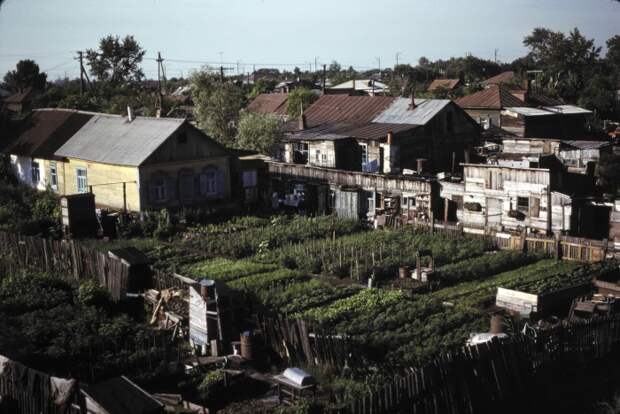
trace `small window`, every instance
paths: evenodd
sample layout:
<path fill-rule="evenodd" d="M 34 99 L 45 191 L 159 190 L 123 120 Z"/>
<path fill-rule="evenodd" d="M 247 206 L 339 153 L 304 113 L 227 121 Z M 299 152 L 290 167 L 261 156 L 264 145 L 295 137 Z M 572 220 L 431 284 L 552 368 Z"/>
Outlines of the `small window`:
<path fill-rule="evenodd" d="M 166 183 L 165 179 L 163 178 L 158 178 L 153 180 L 153 195 L 154 201 L 159 202 L 163 202 L 167 200 L 167 196 Z"/>
<path fill-rule="evenodd" d="M 316 150 L 315 155 L 315 159 L 316 163 L 320 163 L 321 157 L 321 152 L 320 150 Z"/>
<path fill-rule="evenodd" d="M 525 213 L 529 213 L 529 198 L 527 197 L 517 197 L 517 210 Z"/>
<path fill-rule="evenodd" d="M 482 129 L 487 130 L 492 126 L 492 122 L 491 118 L 485 115 L 486 116 L 480 116 L 479 119 L 479 124 L 484 128 Z"/>
<path fill-rule="evenodd" d="M 361 159 L 362 165 L 366 165 L 368 162 L 368 145 L 366 144 L 360 144 L 361 154 Z"/>
<path fill-rule="evenodd" d="M 207 170 L 200 175 L 200 184 L 201 194 L 209 196 L 210 195 L 215 195 L 217 192 L 217 187 L 216 170 Z"/>
<path fill-rule="evenodd" d="M 87 171 L 85 168 L 77 168 L 76 170 L 77 184 L 77 192 L 80 193 L 84 193 L 88 192 Z"/>
<path fill-rule="evenodd" d="M 51 187 L 53 190 L 57 190 L 58 188 L 57 173 L 57 164 L 55 161 L 51 161 L 53 162 L 50 162 L 50 183 Z"/>
<path fill-rule="evenodd" d="M 31 173 L 32 183 L 34 184 L 38 184 L 40 180 L 40 174 L 39 163 L 33 161 L 31 165 Z"/>
<path fill-rule="evenodd" d="M 322 163 L 325 164 L 327 163 L 327 154 L 322 154 L 321 159 Z"/>
<path fill-rule="evenodd" d="M 186 132 L 179 132 L 177 136 L 177 140 L 179 144 L 186 144 L 188 140 Z"/>

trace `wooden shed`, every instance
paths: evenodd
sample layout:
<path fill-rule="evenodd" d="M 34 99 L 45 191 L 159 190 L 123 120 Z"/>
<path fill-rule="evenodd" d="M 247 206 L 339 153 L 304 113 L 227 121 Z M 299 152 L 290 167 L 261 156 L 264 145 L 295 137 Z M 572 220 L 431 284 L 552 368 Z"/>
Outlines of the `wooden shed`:
<path fill-rule="evenodd" d="M 127 293 L 137 293 L 151 287 L 151 276 L 150 259 L 141 251 L 133 247 L 126 247 L 108 251 L 107 256 L 107 272 L 104 272 L 106 278 L 102 282 L 106 287 L 114 300 L 118 301 L 126 298 Z"/>

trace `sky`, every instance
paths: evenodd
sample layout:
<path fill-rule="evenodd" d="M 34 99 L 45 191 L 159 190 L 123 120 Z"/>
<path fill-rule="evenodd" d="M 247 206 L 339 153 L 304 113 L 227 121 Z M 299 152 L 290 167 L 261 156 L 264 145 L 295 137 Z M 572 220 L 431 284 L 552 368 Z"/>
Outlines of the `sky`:
<path fill-rule="evenodd" d="M 13 68 L 19 59 L 33 58 L 52 80 L 63 76 L 75 77 L 80 73 L 75 51 L 96 48 L 99 39 L 107 35 L 133 35 L 147 52 L 142 66 L 146 76 L 153 79 L 157 73 L 156 54 L 161 51 L 168 78 L 184 76 L 206 64 L 218 66 L 222 63 L 232 71 L 249 72 L 255 67 L 275 67 L 292 70 L 296 66 L 305 69 L 337 60 L 344 66 L 351 65 L 359 69 L 394 66 L 397 55 L 400 63 L 416 63 L 422 55 L 432 60 L 470 54 L 493 60 L 496 48 L 499 61 L 509 62 L 526 53 L 521 40 L 537 26 L 567 32 L 576 27 L 602 47 L 607 39 L 620 33 L 620 3 L 612 0 L 318 0 L 310 1 L 278 0 L 5 0 L 0 7 L 0 76 Z"/>

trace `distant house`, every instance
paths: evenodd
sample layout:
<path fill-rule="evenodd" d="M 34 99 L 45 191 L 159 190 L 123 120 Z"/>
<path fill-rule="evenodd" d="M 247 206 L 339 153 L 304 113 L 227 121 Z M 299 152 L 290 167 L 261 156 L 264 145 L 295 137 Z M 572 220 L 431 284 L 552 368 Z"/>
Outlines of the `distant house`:
<path fill-rule="evenodd" d="M 33 88 L 29 87 L 14 94 L 9 96 L 4 99 L 4 106 L 5 110 L 14 115 L 21 114 L 27 112 L 31 110 L 33 106 L 33 101 L 36 94 Z"/>
<path fill-rule="evenodd" d="M 479 136 L 479 129 L 469 116 L 449 100 L 416 99 L 413 105 L 411 99 L 386 97 L 340 96 L 325 95 L 313 104 L 305 113 L 305 124 L 285 137 L 284 159 L 288 162 L 303 163 L 323 167 L 354 171 L 393 173 L 419 169 L 417 159 L 424 159 L 424 170 L 451 170 L 452 164 L 463 160 L 465 151 L 475 145 Z"/>
<path fill-rule="evenodd" d="M 609 154 L 613 153 L 613 146 L 611 142 L 607 141 L 598 141 L 569 140 L 565 141 L 562 141 L 561 149 L 559 151 L 559 157 L 569 169 L 586 172 L 589 165 L 597 164 L 602 154 Z"/>
<path fill-rule="evenodd" d="M 514 71 L 504 71 L 499 74 L 489 78 L 482 82 L 482 86 L 487 86 L 505 84 L 515 83 L 516 78 L 517 79 L 516 75 Z"/>
<path fill-rule="evenodd" d="M 571 139 L 578 139 L 588 135 L 587 124 L 593 112 L 576 106 L 568 105 L 561 105 L 559 106 L 547 106 L 539 108 L 525 107 L 506 107 L 500 113 L 500 124 L 501 128 L 511 133 L 520 137 L 531 138 L 548 138 Z"/>
<path fill-rule="evenodd" d="M 477 92 L 463 97 L 456 100 L 456 104 L 462 108 L 485 129 L 489 129 L 493 126 L 502 127 L 501 114 L 502 110 L 509 107 L 525 107 L 526 103 L 516 97 L 503 85 L 490 85 L 489 87 Z"/>
<path fill-rule="evenodd" d="M 342 94 L 354 96 L 363 95 L 373 96 L 389 94 L 389 88 L 385 83 L 371 79 L 367 79 L 363 80 L 350 80 L 326 89 L 326 94 Z"/>
<path fill-rule="evenodd" d="M 302 79 L 294 80 L 293 81 L 287 80 L 279 82 L 274 88 L 274 93 L 289 93 L 298 88 L 302 87 L 311 90 L 320 90 L 321 86 L 315 83 L 314 81 Z"/>
<path fill-rule="evenodd" d="M 460 180 L 446 179 L 440 181 L 442 198 L 452 207 L 447 210 L 456 210 L 456 219 L 466 228 L 476 231 L 488 228 L 500 231 L 506 230 L 519 231 L 527 228 L 542 232 L 564 233 L 571 230 L 572 200 L 570 196 L 559 191 L 562 186 L 562 170 L 555 167 L 545 168 L 521 168 L 484 164 L 464 164 L 464 178 Z"/>
<path fill-rule="evenodd" d="M 183 119 L 137 117 L 96 114 L 55 152 L 55 156 L 65 158 L 64 177 L 66 194 L 93 192 L 98 206 L 135 211 L 210 203 L 230 199 L 230 152 Z"/>
<path fill-rule="evenodd" d="M 271 115 L 284 116 L 287 114 L 288 104 L 288 94 L 284 93 L 264 93 L 259 95 L 244 109 L 248 112 L 264 115 L 270 114 Z"/>
<path fill-rule="evenodd" d="M 65 188 L 64 159 L 54 154 L 62 146 L 83 126 L 90 120 L 93 114 L 74 110 L 58 109 L 39 109 L 33 111 L 29 116 L 18 124 L 16 135 L 10 139 L 11 143 L 3 151 L 10 156 L 10 162 L 14 173 L 20 182 L 40 190 L 50 189 L 60 194 L 64 194 Z"/>
<path fill-rule="evenodd" d="M 461 84 L 460 79 L 434 79 L 431 83 L 427 89 L 428 92 L 434 92 L 440 89 L 449 90 L 447 91 L 452 91 L 458 88 Z"/>

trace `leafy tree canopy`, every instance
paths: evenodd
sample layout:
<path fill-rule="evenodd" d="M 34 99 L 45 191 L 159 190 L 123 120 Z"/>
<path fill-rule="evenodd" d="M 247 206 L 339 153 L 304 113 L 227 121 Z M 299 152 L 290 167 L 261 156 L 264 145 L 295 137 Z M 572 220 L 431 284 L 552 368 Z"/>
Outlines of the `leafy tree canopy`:
<path fill-rule="evenodd" d="M 89 66 L 91 74 L 101 81 L 106 82 L 113 86 L 125 85 L 142 80 L 144 75 L 140 67 L 140 65 L 145 53 L 133 36 L 127 36 L 121 40 L 118 36 L 108 35 L 100 40 L 98 49 L 89 49 L 86 54 L 86 58 Z"/>
<path fill-rule="evenodd" d="M 282 135 L 280 128 L 280 122 L 278 118 L 274 116 L 257 114 L 245 112 L 241 116 L 239 121 L 237 138 L 236 139 L 236 147 L 243 149 L 253 150 L 263 154 L 270 154 L 273 145 L 281 139 Z"/>
<path fill-rule="evenodd" d="M 288 104 L 287 115 L 291 118 L 298 118 L 301 113 L 302 104 L 304 109 L 308 108 L 312 103 L 318 99 L 319 97 L 306 88 L 301 87 L 297 88 L 290 93 L 288 97 Z"/>
<path fill-rule="evenodd" d="M 42 92 L 45 88 L 47 77 L 47 73 L 41 72 L 39 66 L 32 60 L 20 60 L 16 65 L 16 69 L 8 72 L 4 77 L 4 81 L 11 90 L 15 92 L 31 87 Z"/>

